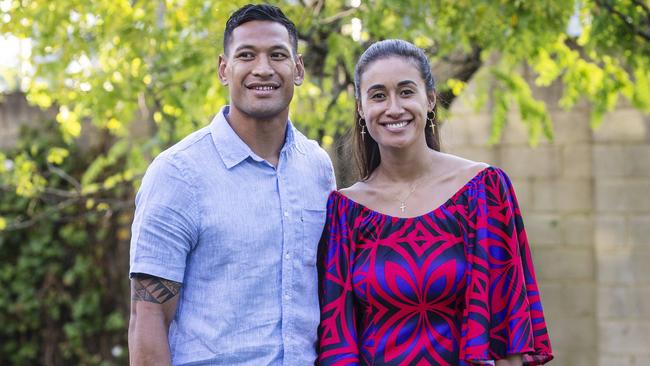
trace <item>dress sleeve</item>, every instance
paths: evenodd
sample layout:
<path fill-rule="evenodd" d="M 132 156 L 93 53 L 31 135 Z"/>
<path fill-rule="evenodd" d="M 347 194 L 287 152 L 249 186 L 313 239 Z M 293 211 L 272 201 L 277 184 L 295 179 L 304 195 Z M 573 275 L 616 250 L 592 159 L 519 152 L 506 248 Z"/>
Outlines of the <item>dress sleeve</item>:
<path fill-rule="evenodd" d="M 346 210 L 342 203 L 340 194 L 333 192 L 328 199 L 327 210 L 327 219 L 319 247 L 318 269 L 319 273 L 319 295 L 321 314 L 321 321 L 318 329 L 319 341 L 319 365 L 359 365 L 360 361 L 356 325 L 356 316 L 354 306 L 354 294 L 352 288 L 351 264 L 352 252 L 349 231 L 346 221 Z"/>
<path fill-rule="evenodd" d="M 525 365 L 542 365 L 553 358 L 529 246 L 517 200 L 509 178 L 500 170 L 493 168 L 485 175 L 483 189 L 478 189 L 477 208 L 476 238 L 469 260 L 471 268 L 461 344 L 465 360 L 475 362 L 503 359 L 511 355 L 521 354 Z"/>

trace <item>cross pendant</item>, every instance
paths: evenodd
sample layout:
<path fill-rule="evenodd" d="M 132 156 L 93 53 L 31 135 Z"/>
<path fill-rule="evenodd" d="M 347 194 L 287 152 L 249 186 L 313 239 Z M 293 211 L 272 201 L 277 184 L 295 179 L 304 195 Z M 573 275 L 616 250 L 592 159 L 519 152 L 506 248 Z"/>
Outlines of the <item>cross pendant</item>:
<path fill-rule="evenodd" d="M 400 208 L 402 213 L 406 212 L 405 211 L 406 206 L 405 202 L 401 202 Z"/>
<path fill-rule="evenodd" d="M 364 130 L 361 131 L 362 139 L 366 138 L 365 137 L 366 131 Z"/>

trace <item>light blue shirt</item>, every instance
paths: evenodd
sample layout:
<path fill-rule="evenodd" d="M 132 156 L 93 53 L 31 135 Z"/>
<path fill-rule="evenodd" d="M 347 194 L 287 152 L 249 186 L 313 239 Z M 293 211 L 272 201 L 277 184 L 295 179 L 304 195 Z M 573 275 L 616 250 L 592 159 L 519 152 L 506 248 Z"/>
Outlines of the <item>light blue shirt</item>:
<path fill-rule="evenodd" d="M 158 156 L 147 170 L 136 198 L 136 210 L 132 230 L 130 261 L 130 273 L 144 273 L 182 283 L 177 312 L 170 326 L 169 339 L 173 365 L 312 365 L 316 357 L 315 345 L 319 314 L 317 287 L 316 253 L 325 220 L 327 196 L 335 187 L 332 165 L 328 155 L 313 141 L 308 140 L 289 123 L 277 168 L 255 154 L 237 135 L 226 120 L 229 107 L 224 107 L 208 126 L 190 135 Z"/>

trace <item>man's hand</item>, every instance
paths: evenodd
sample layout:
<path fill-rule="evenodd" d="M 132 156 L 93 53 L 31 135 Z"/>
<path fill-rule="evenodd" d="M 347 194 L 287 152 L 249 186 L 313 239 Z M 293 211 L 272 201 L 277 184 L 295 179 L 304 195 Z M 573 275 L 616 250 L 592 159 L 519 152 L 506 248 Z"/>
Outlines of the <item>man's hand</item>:
<path fill-rule="evenodd" d="M 131 316 L 129 324 L 129 349 L 131 365 L 171 365 L 171 361 L 168 340 L 168 329 L 176 311 L 181 284 L 176 282 L 145 274 L 135 274 L 131 280 Z"/>

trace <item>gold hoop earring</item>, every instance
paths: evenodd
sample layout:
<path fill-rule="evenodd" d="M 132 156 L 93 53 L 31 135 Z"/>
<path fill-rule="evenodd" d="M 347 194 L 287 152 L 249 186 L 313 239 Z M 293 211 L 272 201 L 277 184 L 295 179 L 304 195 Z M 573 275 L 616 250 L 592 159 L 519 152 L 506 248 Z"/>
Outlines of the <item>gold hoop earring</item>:
<path fill-rule="evenodd" d="M 361 132 L 360 133 L 363 141 L 365 142 L 365 133 L 366 135 L 365 126 L 365 120 L 359 116 L 358 123 L 361 128 Z"/>

